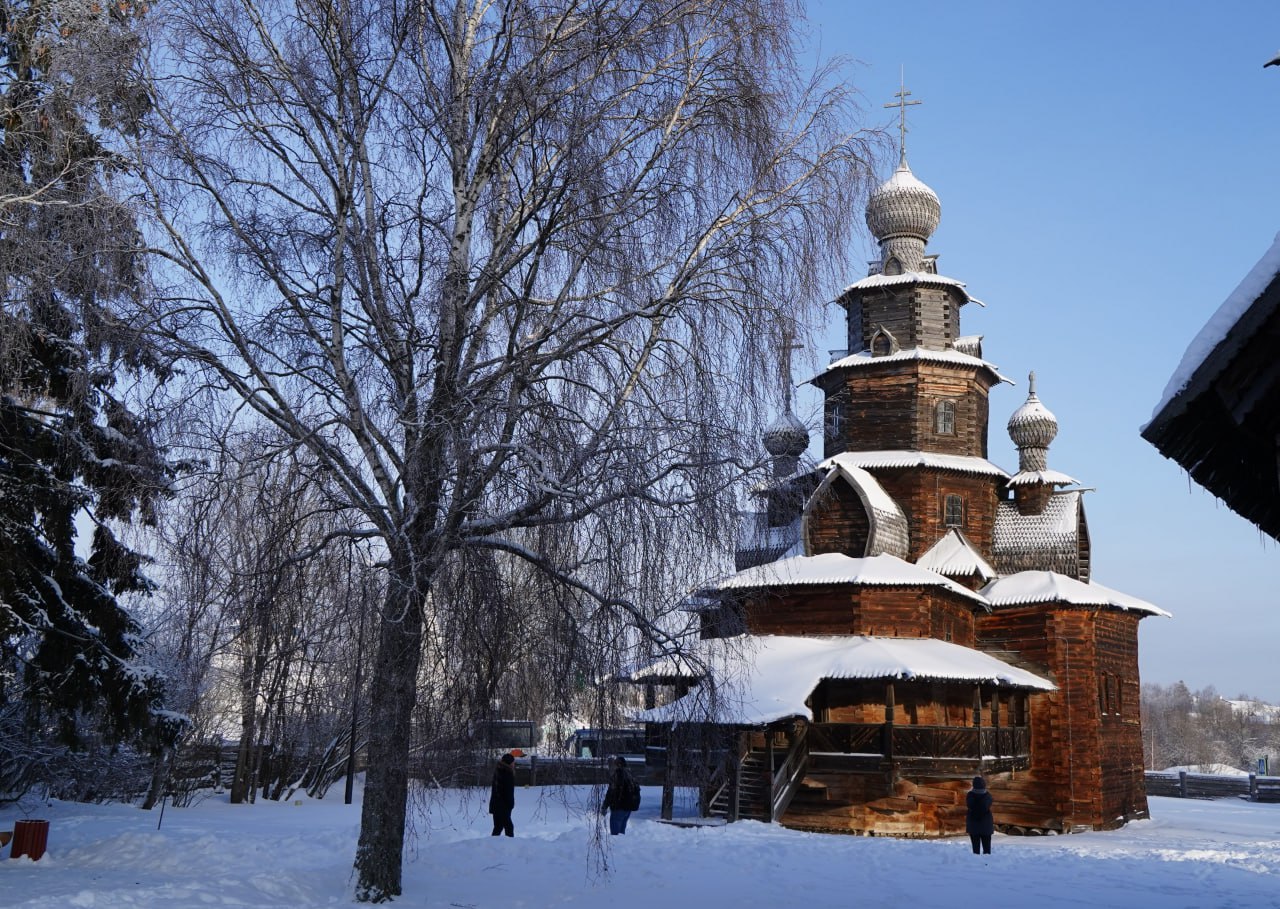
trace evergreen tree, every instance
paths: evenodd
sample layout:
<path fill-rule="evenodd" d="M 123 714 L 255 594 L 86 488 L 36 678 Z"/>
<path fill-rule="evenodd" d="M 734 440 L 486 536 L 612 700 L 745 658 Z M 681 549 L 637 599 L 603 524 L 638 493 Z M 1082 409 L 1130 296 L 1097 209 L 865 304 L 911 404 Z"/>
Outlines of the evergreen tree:
<path fill-rule="evenodd" d="M 162 378 L 163 371 L 127 315 L 144 290 L 139 234 L 130 209 L 112 194 L 111 182 L 120 165 L 105 144 L 110 136 L 128 132 L 146 105 L 135 62 L 139 45 L 134 25 L 142 7 L 128 0 L 0 0 L 0 347 L 0 702 L 24 702 L 27 721 L 73 738 L 79 717 L 91 715 L 110 736 L 145 727 L 159 688 L 153 674 L 135 664 L 138 627 L 116 597 L 147 588 L 139 556 L 116 537 L 111 523 L 151 517 L 152 502 L 165 488 L 167 469 L 146 422 L 131 410 L 115 383 L 126 374 Z M 91 545 L 77 552 L 78 528 L 93 525 Z"/>

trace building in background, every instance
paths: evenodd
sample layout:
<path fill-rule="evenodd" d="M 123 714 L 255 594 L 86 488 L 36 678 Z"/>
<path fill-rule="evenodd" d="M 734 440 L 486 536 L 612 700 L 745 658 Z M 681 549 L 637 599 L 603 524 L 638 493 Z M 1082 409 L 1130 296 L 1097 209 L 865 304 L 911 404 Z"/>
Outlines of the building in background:
<path fill-rule="evenodd" d="M 1142 436 L 1167 457 L 1181 465 L 1196 482 L 1274 539 L 1280 540 L 1280 239 L 1279 235 L 1268 251 L 1213 315 L 1188 348 Z"/>

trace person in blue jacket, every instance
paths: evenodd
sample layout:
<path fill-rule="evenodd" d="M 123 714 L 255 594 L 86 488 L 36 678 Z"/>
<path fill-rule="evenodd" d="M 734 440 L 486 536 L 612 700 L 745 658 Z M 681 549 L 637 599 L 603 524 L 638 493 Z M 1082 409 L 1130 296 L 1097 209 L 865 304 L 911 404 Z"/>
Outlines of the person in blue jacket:
<path fill-rule="evenodd" d="M 992 837 L 994 829 L 994 821 L 991 809 L 993 801 L 992 795 L 987 789 L 985 781 L 980 775 L 973 778 L 972 788 L 966 795 L 966 832 L 970 835 L 973 854 L 990 854 Z"/>

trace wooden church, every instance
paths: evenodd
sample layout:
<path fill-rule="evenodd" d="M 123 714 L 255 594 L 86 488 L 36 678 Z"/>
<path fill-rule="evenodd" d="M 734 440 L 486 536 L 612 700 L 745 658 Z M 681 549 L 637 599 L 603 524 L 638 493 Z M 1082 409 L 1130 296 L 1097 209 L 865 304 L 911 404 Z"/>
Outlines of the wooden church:
<path fill-rule="evenodd" d="M 909 169 L 904 152 L 895 173 L 870 196 L 865 219 L 881 250 L 868 275 L 843 291 L 849 348 L 812 381 L 825 395 L 824 460 L 802 470 L 809 432 L 789 410 L 767 431 L 763 442 L 773 459 L 773 479 L 757 491 L 759 509 L 745 516 L 733 575 L 712 583 L 690 602 L 702 625 L 697 644 L 636 673 L 633 679 L 670 696 L 645 711 L 650 770 L 665 779 L 664 809 L 670 810 L 671 787 L 696 778 L 705 814 L 770 821 L 801 829 L 874 835 L 941 836 L 964 832 L 964 794 L 977 773 L 987 778 L 999 830 L 1038 833 L 1111 828 L 1147 815 L 1139 705 L 1138 624 L 1161 609 L 1093 582 L 1083 488 L 1046 462 L 1058 424 L 1033 387 L 1007 422 L 1020 462 L 1012 475 L 988 459 L 989 391 L 1006 380 L 983 355 L 980 337 L 961 334 L 961 312 L 971 300 L 962 282 L 942 275 L 925 245 L 940 220 L 939 198 Z"/>

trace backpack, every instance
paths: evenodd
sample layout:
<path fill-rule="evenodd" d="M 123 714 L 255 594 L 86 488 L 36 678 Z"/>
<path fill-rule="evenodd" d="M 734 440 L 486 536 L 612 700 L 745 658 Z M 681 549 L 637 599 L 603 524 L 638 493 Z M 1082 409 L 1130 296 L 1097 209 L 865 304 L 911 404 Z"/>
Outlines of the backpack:
<path fill-rule="evenodd" d="M 633 779 L 629 778 L 624 782 L 623 803 L 624 801 L 623 810 L 634 811 L 639 809 L 641 801 L 641 790 L 639 784 Z"/>

